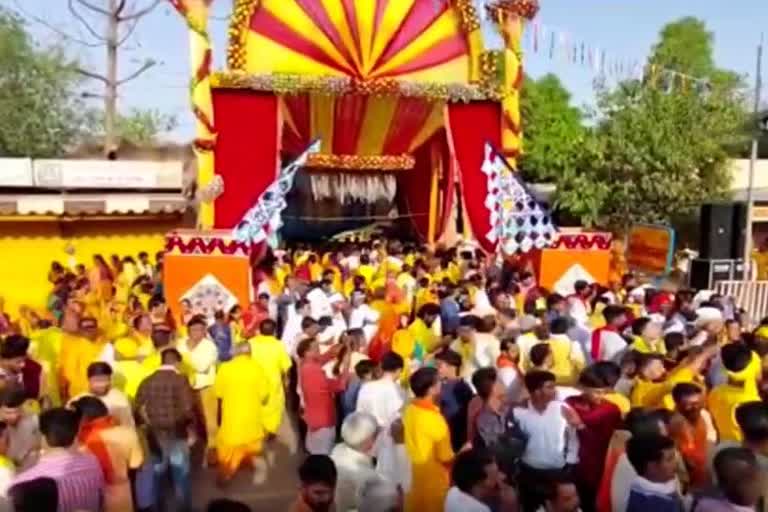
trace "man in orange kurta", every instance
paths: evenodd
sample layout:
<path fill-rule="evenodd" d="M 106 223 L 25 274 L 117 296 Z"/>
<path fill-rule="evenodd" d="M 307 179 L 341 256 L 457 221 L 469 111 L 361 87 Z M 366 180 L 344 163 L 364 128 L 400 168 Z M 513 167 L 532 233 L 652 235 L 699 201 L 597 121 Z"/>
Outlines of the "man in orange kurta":
<path fill-rule="evenodd" d="M 702 414 L 705 403 L 704 389 L 695 384 L 689 383 L 679 383 L 673 389 L 673 395 L 676 413 L 670 427 L 670 435 L 673 439 L 689 473 L 691 487 L 695 490 L 703 489 L 710 481 L 707 469 L 710 446 L 707 437 L 707 426 Z"/>
<path fill-rule="evenodd" d="M 445 498 L 450 485 L 450 465 L 454 458 L 449 428 L 436 403 L 440 394 L 440 383 L 436 368 L 425 367 L 416 371 L 410 378 L 410 386 L 415 396 L 413 400 L 406 408 L 403 414 L 403 421 L 406 449 L 412 465 L 412 483 L 410 491 L 406 497 L 405 512 L 442 512 Z"/>
<path fill-rule="evenodd" d="M 75 401 L 72 405 L 83 417 L 78 437 L 80 444 L 97 458 L 104 473 L 106 485 L 104 489 L 104 512 L 129 512 L 134 510 L 129 474 L 130 470 L 136 470 L 143 464 L 144 456 L 136 430 L 132 427 L 120 425 L 111 417 L 105 404 L 98 397 L 86 396 Z"/>

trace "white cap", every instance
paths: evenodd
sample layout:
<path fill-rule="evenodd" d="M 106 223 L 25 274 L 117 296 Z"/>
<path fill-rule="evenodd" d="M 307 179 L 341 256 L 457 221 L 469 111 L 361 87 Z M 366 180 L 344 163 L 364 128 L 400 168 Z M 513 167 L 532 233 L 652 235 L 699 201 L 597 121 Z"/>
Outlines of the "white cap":
<path fill-rule="evenodd" d="M 696 324 L 699 325 L 709 322 L 716 321 L 723 321 L 723 316 L 722 312 L 718 309 L 713 307 L 703 307 L 696 310 Z"/>

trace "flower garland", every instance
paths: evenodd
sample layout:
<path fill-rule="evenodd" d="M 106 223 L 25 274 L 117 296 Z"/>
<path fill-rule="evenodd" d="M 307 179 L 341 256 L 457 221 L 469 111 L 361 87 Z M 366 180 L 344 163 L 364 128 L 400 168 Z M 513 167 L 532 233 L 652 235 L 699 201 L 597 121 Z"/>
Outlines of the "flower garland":
<path fill-rule="evenodd" d="M 454 7 L 459 15 L 461 27 L 464 32 L 468 34 L 481 28 L 481 25 L 476 8 L 472 0 L 454 0 Z"/>
<path fill-rule="evenodd" d="M 246 40 L 248 33 L 248 25 L 255 10 L 259 4 L 258 0 L 236 0 L 230 21 L 229 30 L 229 45 L 227 51 L 227 59 L 228 67 L 233 70 L 242 70 L 246 62 Z"/>
<path fill-rule="evenodd" d="M 408 154 L 396 155 L 343 155 L 316 153 L 309 156 L 306 167 L 323 169 L 328 168 L 351 171 L 396 171 L 412 169 L 415 165 L 415 158 Z"/>
<path fill-rule="evenodd" d="M 489 80 L 479 84 L 416 82 L 387 79 L 366 81 L 356 80 L 349 77 L 314 76 L 291 74 L 268 74 L 252 75 L 239 71 L 214 73 L 211 77 L 212 88 L 251 89 L 262 91 L 269 91 L 282 95 L 310 93 L 323 94 L 336 96 L 346 94 L 360 94 L 380 96 L 392 96 L 417 97 L 454 102 L 466 102 L 482 100 L 500 101 L 505 94 L 498 81 Z"/>
<path fill-rule="evenodd" d="M 496 0 L 486 4 L 486 10 L 488 15 L 491 20 L 496 21 L 500 12 L 507 15 L 511 14 L 517 16 L 530 20 L 534 19 L 540 8 L 538 0 Z"/>

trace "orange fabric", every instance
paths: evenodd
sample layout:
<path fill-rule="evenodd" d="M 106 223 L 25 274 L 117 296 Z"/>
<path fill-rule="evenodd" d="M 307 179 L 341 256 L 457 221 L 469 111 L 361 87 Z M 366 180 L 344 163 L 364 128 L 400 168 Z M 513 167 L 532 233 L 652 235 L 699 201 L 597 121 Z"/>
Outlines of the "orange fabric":
<path fill-rule="evenodd" d="M 239 304 L 246 305 L 250 303 L 250 263 L 248 257 L 238 256 L 192 254 L 194 255 L 166 254 L 163 275 L 163 279 L 165 294 L 169 307 L 178 314 L 178 305 L 183 295 L 187 293 L 195 284 L 208 274 L 214 275 L 219 282 L 236 297 Z"/>
<path fill-rule="evenodd" d="M 707 466 L 708 459 L 707 455 L 708 451 L 707 428 L 703 419 L 699 418 L 696 424 L 692 426 L 686 419 L 682 428 L 671 436 L 673 439 L 686 464 L 689 473 L 691 485 L 695 488 L 706 485 L 709 481 Z"/>
<path fill-rule="evenodd" d="M 106 444 L 100 434 L 102 430 L 114 427 L 117 423 L 110 415 L 83 423 L 80 430 L 78 437 L 81 443 L 98 459 L 104 473 L 107 484 L 114 483 L 114 469 L 112 466 L 112 460 Z"/>
<path fill-rule="evenodd" d="M 626 450 L 626 441 L 629 437 L 628 432 L 622 431 L 616 431 L 610 443 L 606 456 L 605 465 L 596 500 L 596 508 L 597 512 L 612 512 L 612 502 L 611 491 L 613 476 L 619 460 Z"/>
<path fill-rule="evenodd" d="M 232 447 L 217 445 L 216 450 L 217 462 L 218 464 L 217 469 L 220 479 L 225 480 L 230 480 L 236 473 L 244 463 L 250 462 L 250 459 L 261 454 L 262 450 L 262 441 L 258 441 L 248 445 Z"/>

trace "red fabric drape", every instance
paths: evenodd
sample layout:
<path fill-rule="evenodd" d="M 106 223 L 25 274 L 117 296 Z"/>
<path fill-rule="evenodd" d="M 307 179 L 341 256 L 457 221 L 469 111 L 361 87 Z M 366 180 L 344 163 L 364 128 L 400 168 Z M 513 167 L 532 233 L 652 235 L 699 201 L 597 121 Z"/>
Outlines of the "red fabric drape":
<path fill-rule="evenodd" d="M 429 232 L 429 214 L 432 180 L 432 171 L 435 157 L 439 158 L 442 164 L 439 171 L 437 224 L 434 238 L 438 240 L 444 231 L 451 211 L 454 193 L 455 170 L 451 162 L 450 153 L 445 131 L 440 130 L 413 153 L 415 160 L 415 166 L 412 170 L 398 172 L 398 188 L 401 200 L 401 210 L 410 215 L 412 223 L 417 233 L 422 239 L 426 240 Z"/>
<path fill-rule="evenodd" d="M 485 237 L 490 229 L 490 214 L 484 203 L 488 192 L 487 177 L 481 170 L 484 159 L 484 144 L 488 142 L 500 148 L 500 121 L 501 117 L 500 104 L 492 102 L 473 102 L 471 103 L 450 103 L 447 108 L 447 119 L 448 139 L 452 153 L 458 165 L 462 187 L 463 202 L 473 233 L 483 249 L 489 252 L 493 252 L 496 246 Z"/>
<path fill-rule="evenodd" d="M 282 124 L 279 113 L 277 97 L 271 94 L 237 90 L 217 89 L 213 92 L 214 117 L 218 135 L 215 148 L 215 171 L 222 176 L 224 183 L 224 192 L 215 202 L 215 228 L 232 228 L 238 224 L 247 210 L 255 204 L 261 194 L 274 180 L 278 172 L 281 129 Z"/>

